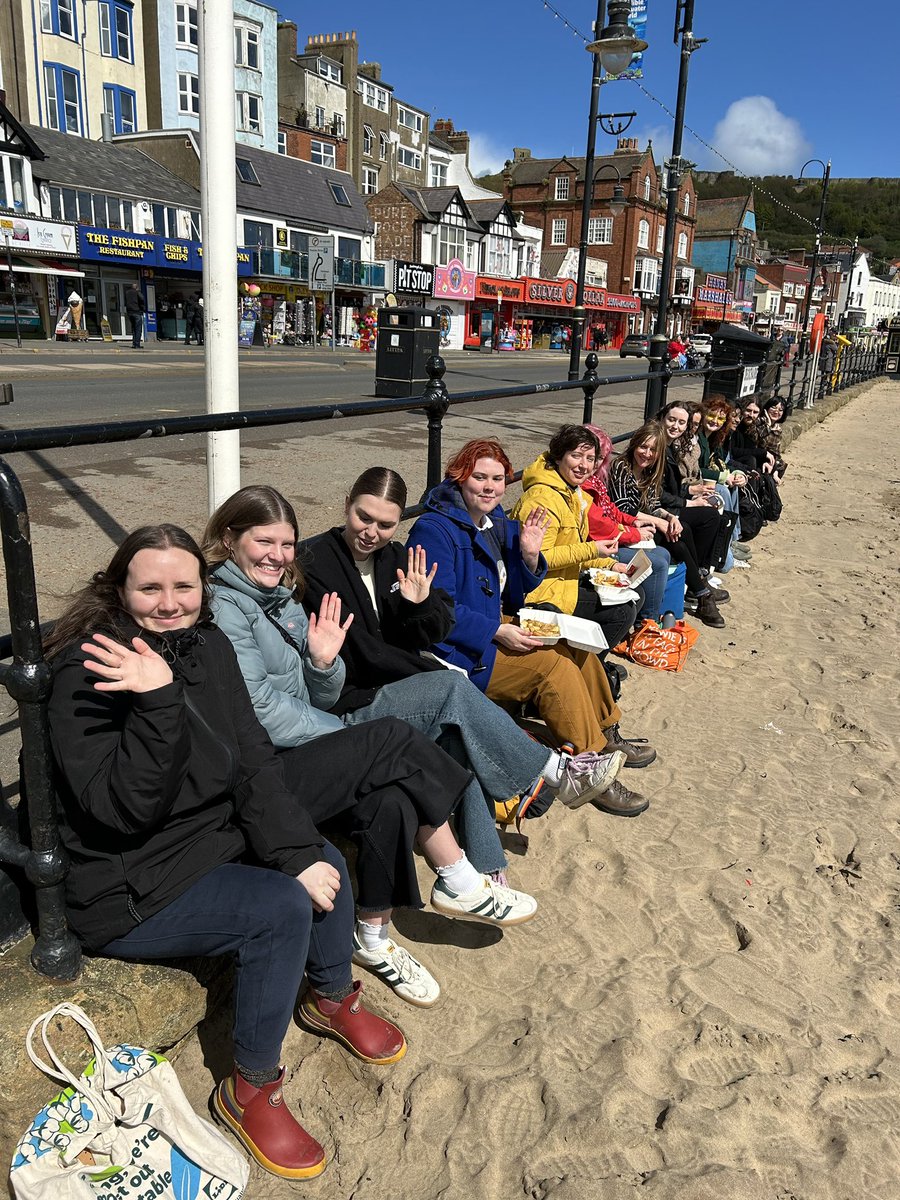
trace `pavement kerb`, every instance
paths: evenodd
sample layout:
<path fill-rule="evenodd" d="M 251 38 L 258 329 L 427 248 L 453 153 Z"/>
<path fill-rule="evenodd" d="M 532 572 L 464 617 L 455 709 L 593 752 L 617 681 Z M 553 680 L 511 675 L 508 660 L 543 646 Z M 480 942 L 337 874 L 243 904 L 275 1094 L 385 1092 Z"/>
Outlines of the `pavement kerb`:
<path fill-rule="evenodd" d="M 26 1057 L 23 1040 L 33 1018 L 66 999 L 84 1006 L 108 1044 L 123 1041 L 164 1052 L 185 1040 L 211 1008 L 229 999 L 230 970 L 223 960 L 189 963 L 177 966 L 154 963 L 128 963 L 86 956 L 80 978 L 70 983 L 57 983 L 38 974 L 30 965 L 29 956 L 33 943 L 29 936 L 0 958 L 0 1077 L 5 1082 L 0 1097 L 0 1142 L 8 1162 L 14 1146 L 32 1117 L 58 1090 Z M 883 375 L 817 401 L 813 409 L 795 411 L 785 424 L 783 447 L 840 408 L 885 379 Z M 83 1049 L 79 1042 L 74 1052 L 80 1055 Z"/>

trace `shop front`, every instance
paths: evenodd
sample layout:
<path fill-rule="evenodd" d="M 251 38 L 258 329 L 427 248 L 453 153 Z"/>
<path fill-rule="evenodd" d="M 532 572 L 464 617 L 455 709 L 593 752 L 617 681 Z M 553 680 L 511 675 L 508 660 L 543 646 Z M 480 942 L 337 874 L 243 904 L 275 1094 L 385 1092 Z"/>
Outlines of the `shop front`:
<path fill-rule="evenodd" d="M 434 298 L 440 319 L 441 337 L 441 349 L 463 349 L 465 341 L 467 305 L 475 298 L 476 276 L 474 271 L 467 270 L 459 259 L 452 259 L 447 265 L 435 267 Z"/>
<path fill-rule="evenodd" d="M 466 349 L 511 351 L 519 348 L 515 320 L 516 308 L 524 301 L 525 285 L 522 280 L 509 280 L 480 275 L 476 277 L 474 300 L 467 305 L 466 326 L 464 345 Z"/>
<path fill-rule="evenodd" d="M 432 265 L 393 259 L 392 268 L 388 277 L 391 285 L 389 291 L 393 293 L 399 307 L 421 307 L 430 306 L 434 291 L 436 267 Z"/>
<path fill-rule="evenodd" d="M 585 287 L 586 326 L 583 350 L 618 350 L 630 329 L 630 321 L 641 314 L 641 302 L 637 296 L 613 293 L 604 288 Z"/>
<path fill-rule="evenodd" d="M 694 300 L 691 311 L 691 328 L 693 332 L 713 332 L 722 322 L 738 324 L 744 324 L 744 312 L 736 308 L 732 302 L 730 291 L 722 301 L 714 302 L 700 298 L 699 294 L 710 290 L 705 288 L 698 288 L 698 297 Z"/>
<path fill-rule="evenodd" d="M 517 349 L 537 349 L 569 351 L 574 321 L 576 286 L 573 280 L 547 280 L 527 278 L 522 283 L 524 296 L 513 317 Z M 612 293 L 604 288 L 586 287 L 584 294 L 585 317 L 584 351 L 601 347 L 605 334 L 607 349 L 617 349 L 627 333 L 629 318 L 640 314 L 641 302 L 637 296 Z"/>
<path fill-rule="evenodd" d="M 1 216 L 0 224 L 0 338 L 20 337 L 31 340 L 52 337 L 59 303 L 79 282 L 84 273 L 78 268 L 76 231 L 74 225 L 28 217 Z"/>

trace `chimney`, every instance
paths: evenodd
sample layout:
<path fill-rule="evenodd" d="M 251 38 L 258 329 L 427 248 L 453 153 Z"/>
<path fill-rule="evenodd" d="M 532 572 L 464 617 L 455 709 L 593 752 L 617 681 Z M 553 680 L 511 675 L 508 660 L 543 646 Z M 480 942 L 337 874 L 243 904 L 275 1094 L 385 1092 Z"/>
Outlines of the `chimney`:
<path fill-rule="evenodd" d="M 634 138 L 619 137 L 618 139 L 615 154 L 635 153 L 638 151 L 638 140 Z"/>
<path fill-rule="evenodd" d="M 382 71 L 381 64 L 376 62 L 364 62 L 359 65 L 358 69 L 358 73 L 363 75 L 375 82 L 381 82 L 381 75 Z"/>
<path fill-rule="evenodd" d="M 513 162 L 514 164 L 530 160 L 532 156 L 529 148 L 515 147 L 513 149 Z"/>
<path fill-rule="evenodd" d="M 101 140 L 106 143 L 111 143 L 113 140 L 113 123 L 112 116 L 105 111 L 100 114 L 101 132 Z"/>
<path fill-rule="evenodd" d="M 470 139 L 467 131 L 452 131 L 445 135 L 447 141 L 455 153 L 464 155 L 466 164 L 468 167 L 468 158 L 470 143 Z"/>
<path fill-rule="evenodd" d="M 454 133 L 454 125 L 452 120 L 447 118 L 441 118 L 434 121 L 432 128 L 434 132 L 440 136 L 443 136 Z"/>

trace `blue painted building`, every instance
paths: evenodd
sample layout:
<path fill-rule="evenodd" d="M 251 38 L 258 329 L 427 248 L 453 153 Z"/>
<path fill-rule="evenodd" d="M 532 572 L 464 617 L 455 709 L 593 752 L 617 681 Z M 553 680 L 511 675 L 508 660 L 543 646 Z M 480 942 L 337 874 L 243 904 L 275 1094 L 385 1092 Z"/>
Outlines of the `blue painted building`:
<path fill-rule="evenodd" d="M 727 290 L 733 294 L 733 307 L 743 313 L 752 313 L 756 275 L 756 250 L 758 245 L 753 195 L 698 200 L 692 262 L 705 275 L 720 275 L 727 279 Z"/>
<path fill-rule="evenodd" d="M 200 96 L 198 57 L 198 12 L 196 0 L 144 0 L 144 16 L 148 126 L 154 129 L 199 128 Z M 259 149 L 278 152 L 277 10 L 255 0 L 234 0 L 235 126 L 237 142 Z"/>

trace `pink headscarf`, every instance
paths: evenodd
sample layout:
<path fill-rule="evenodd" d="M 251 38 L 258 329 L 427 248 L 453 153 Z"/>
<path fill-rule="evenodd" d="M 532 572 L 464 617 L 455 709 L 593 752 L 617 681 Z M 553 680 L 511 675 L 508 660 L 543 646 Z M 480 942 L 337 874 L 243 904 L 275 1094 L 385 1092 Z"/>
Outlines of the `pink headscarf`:
<path fill-rule="evenodd" d="M 608 434 L 601 428 L 592 424 L 588 424 L 584 427 L 591 431 L 597 439 L 599 444 L 599 457 L 593 475 L 585 482 L 589 485 L 595 480 L 602 484 L 605 491 L 613 448 L 613 444 Z"/>

